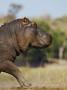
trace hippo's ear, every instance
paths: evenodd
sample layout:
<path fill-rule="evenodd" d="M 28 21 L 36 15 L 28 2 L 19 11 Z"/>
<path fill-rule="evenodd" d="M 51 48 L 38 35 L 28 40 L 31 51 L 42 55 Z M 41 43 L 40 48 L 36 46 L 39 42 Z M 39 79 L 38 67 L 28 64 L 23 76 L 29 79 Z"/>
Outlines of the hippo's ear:
<path fill-rule="evenodd" d="M 23 19 L 24 23 L 25 22 L 29 19 L 25 17 Z"/>
<path fill-rule="evenodd" d="M 28 18 L 24 17 L 22 20 L 22 23 L 25 24 L 29 24 L 31 22 Z"/>

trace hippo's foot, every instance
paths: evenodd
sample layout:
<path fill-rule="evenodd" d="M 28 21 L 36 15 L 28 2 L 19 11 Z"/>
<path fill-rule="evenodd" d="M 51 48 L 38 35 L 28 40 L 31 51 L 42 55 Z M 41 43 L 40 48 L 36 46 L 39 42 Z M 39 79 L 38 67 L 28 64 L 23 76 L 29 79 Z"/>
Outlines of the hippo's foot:
<path fill-rule="evenodd" d="M 25 88 L 29 88 L 33 85 L 30 83 L 24 82 L 26 83 L 22 83 L 21 86 L 21 87 Z"/>

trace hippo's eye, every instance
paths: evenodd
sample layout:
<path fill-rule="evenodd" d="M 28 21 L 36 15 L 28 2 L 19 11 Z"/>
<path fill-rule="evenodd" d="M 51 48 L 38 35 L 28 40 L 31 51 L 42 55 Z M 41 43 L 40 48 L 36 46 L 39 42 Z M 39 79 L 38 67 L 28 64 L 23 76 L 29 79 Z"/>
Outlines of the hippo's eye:
<path fill-rule="evenodd" d="M 32 22 L 32 26 L 35 28 L 37 28 L 37 24 L 34 22 Z"/>

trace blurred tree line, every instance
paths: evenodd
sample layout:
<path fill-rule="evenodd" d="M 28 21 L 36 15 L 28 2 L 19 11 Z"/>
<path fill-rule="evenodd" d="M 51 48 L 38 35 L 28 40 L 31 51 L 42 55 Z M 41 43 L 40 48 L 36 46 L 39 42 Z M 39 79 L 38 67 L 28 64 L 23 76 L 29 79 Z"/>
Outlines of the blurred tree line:
<path fill-rule="evenodd" d="M 53 40 L 52 45 L 47 48 L 39 49 L 34 49 L 36 48 L 29 49 L 29 50 L 25 55 L 17 57 L 16 61 L 16 65 L 17 63 L 20 67 L 21 63 L 24 67 L 26 65 L 29 66 L 44 66 L 44 64 L 49 62 L 48 59 L 49 58 L 65 59 L 67 59 L 67 16 L 64 16 L 60 18 L 54 19 L 52 19 L 52 18 L 48 16 L 46 17 L 32 18 L 33 22 L 34 20 L 42 30 L 48 32 L 52 35 Z M 3 24 L 11 21 L 15 19 L 16 19 L 16 17 L 18 13 L 23 7 L 23 6 L 15 4 L 11 4 L 8 11 L 7 15 L 0 18 L 0 24 Z"/>

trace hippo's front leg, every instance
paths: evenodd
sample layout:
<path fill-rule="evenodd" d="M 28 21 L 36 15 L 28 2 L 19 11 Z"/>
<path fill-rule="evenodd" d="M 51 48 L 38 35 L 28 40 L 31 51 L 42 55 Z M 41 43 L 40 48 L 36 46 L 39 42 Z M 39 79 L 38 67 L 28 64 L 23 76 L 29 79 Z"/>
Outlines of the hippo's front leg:
<path fill-rule="evenodd" d="M 22 74 L 19 69 L 18 69 L 16 65 L 15 65 L 10 61 L 5 61 L 1 63 L 0 64 L 1 68 L 0 66 L 1 71 L 8 73 L 12 75 L 16 78 L 19 83 L 21 87 L 29 87 L 31 84 L 28 83 L 24 78 Z"/>

